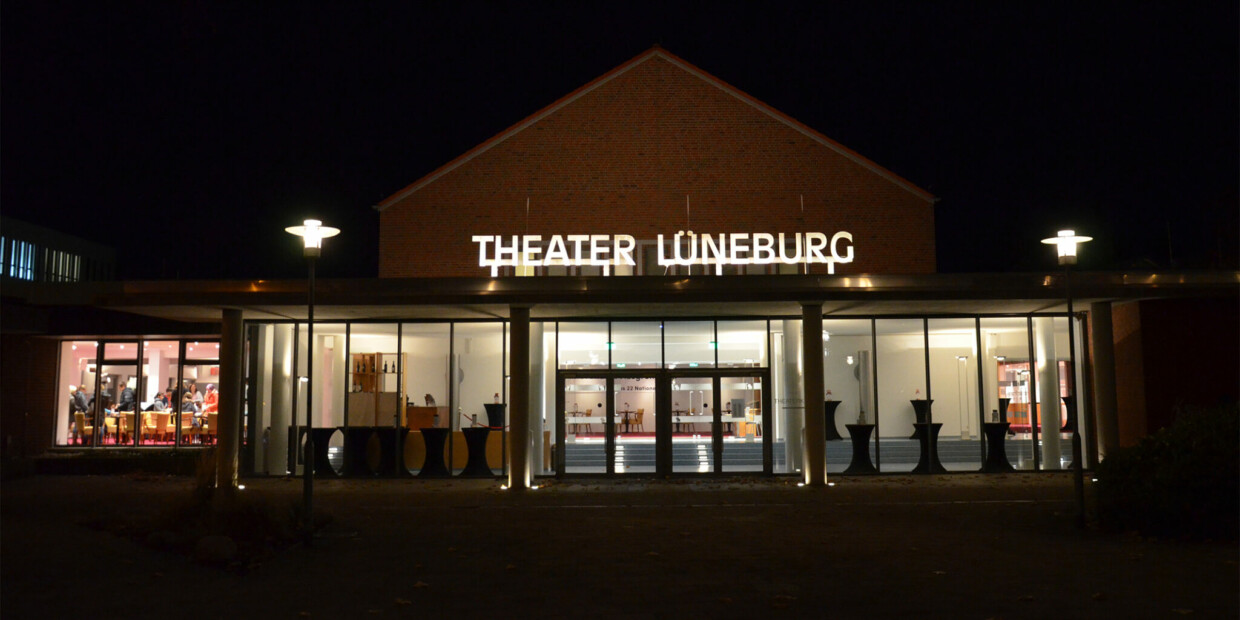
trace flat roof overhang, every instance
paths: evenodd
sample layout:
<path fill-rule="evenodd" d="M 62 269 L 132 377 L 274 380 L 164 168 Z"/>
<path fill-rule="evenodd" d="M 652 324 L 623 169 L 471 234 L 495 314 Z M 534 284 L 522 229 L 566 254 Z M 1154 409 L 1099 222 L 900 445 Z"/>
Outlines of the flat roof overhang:
<path fill-rule="evenodd" d="M 989 274 L 712 276 L 440 278 L 398 279 L 337 279 L 316 281 L 315 321 L 508 319 L 510 306 L 530 306 L 533 319 L 648 318 L 726 316 L 799 316 L 801 303 L 822 302 L 826 316 L 907 316 L 969 314 L 1022 314 L 1066 311 L 1067 283 L 1063 272 L 1044 274 L 1014 273 Z M 168 281 L 51 285 L 26 300 L 31 305 L 82 305 L 171 320 L 201 323 L 219 322 L 223 308 L 240 309 L 245 320 L 305 320 L 308 283 L 304 280 L 252 280 L 248 281 Z M 1240 272 L 1153 273 L 1149 272 L 1073 272 L 1070 285 L 1076 307 L 1095 301 L 1130 301 L 1155 298 L 1240 298 Z"/>

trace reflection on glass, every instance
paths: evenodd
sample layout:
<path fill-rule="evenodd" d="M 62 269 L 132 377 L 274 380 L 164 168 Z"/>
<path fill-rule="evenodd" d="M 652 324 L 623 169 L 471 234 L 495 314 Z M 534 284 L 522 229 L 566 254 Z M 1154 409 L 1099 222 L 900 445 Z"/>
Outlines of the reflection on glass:
<path fill-rule="evenodd" d="M 608 337 L 608 323 L 586 323 L 562 322 L 559 325 L 558 340 L 559 369 L 599 369 L 606 368 L 609 362 Z"/>
<path fill-rule="evenodd" d="M 755 321 L 719 321 L 717 325 L 718 333 L 718 350 L 719 368 L 744 368 L 765 367 L 767 363 L 767 325 L 765 320 Z"/>
<path fill-rule="evenodd" d="M 614 322 L 611 326 L 611 364 L 614 369 L 659 368 L 662 358 L 662 331 L 660 322 Z"/>
<path fill-rule="evenodd" d="M 664 323 L 665 355 L 665 366 L 670 369 L 685 368 L 705 368 L 714 367 L 715 358 L 716 340 L 713 321 L 669 321 Z"/>
<path fill-rule="evenodd" d="M 773 467 L 775 473 L 795 473 L 801 470 L 804 403 L 803 381 L 801 360 L 802 340 L 802 323 L 798 318 L 772 323 L 772 338 L 775 348 L 775 364 L 773 368 L 775 385 L 775 392 L 773 417 L 774 429 L 762 429 L 772 431 Z"/>

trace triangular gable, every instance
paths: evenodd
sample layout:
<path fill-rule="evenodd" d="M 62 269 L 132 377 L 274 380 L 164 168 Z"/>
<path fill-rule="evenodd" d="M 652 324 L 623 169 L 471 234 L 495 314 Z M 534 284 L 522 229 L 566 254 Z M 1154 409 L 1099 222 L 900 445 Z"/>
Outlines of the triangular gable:
<path fill-rule="evenodd" d="M 935 196 L 863 156 L 695 66 L 656 45 L 648 50 L 579 88 L 456 158 L 379 203 L 374 209 L 382 211 L 524 130 L 626 72 L 653 58 L 659 58 L 710 84 L 801 134 L 854 162 L 920 198 L 933 204 L 938 200 Z"/>

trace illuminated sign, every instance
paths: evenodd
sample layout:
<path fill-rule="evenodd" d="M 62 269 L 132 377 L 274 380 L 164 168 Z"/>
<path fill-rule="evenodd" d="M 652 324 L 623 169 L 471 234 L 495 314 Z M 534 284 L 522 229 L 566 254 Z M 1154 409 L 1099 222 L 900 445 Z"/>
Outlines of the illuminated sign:
<path fill-rule="evenodd" d="M 656 240 L 658 266 L 714 265 L 716 275 L 722 275 L 724 265 L 803 264 L 826 264 L 830 275 L 835 273 L 835 263 L 851 263 L 855 259 L 851 233 L 840 231 L 830 237 L 820 232 L 796 233 L 722 233 L 717 235 L 680 231 L 667 240 L 661 233 Z M 612 266 L 637 266 L 633 256 L 637 243 L 632 235 L 551 235 L 544 244 L 543 235 L 474 235 L 471 240 L 479 246 L 479 266 L 490 268 L 492 277 L 497 276 L 499 267 L 584 266 L 600 266 L 604 275 L 610 275 Z"/>

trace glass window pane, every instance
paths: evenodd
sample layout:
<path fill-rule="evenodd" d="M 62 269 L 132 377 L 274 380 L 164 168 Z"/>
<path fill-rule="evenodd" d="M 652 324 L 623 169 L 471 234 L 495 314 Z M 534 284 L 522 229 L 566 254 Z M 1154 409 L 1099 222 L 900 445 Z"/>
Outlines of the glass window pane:
<path fill-rule="evenodd" d="M 505 404 L 505 327 L 503 323 L 456 323 L 454 328 L 455 340 L 454 379 L 456 383 L 456 395 L 454 429 L 490 426 L 504 426 L 506 422 L 506 407 L 492 408 L 498 418 L 492 421 L 487 406 Z M 453 473 L 458 473 L 466 467 L 469 452 L 462 433 L 454 431 L 450 450 Z M 488 466 L 495 471 L 502 470 L 502 451 L 503 433 L 497 430 L 488 434 L 486 448 Z"/>
<path fill-rule="evenodd" d="M 772 419 L 774 428 L 772 437 L 773 471 L 777 473 L 794 473 L 800 471 L 802 461 L 801 456 L 804 404 L 803 377 L 801 360 L 802 342 L 801 319 L 790 319 L 771 323 L 772 339 L 774 350 L 773 366 L 774 392 Z M 759 432 L 769 430 L 759 427 Z"/>
<path fill-rule="evenodd" d="M 1045 470 L 1068 469 L 1072 462 L 1070 429 L 1067 425 L 1067 410 L 1062 398 L 1072 393 L 1071 379 L 1074 373 L 1070 362 L 1066 317 L 1035 317 L 1033 321 L 1034 329 L 1035 367 L 1034 373 L 1035 397 L 1034 416 L 1039 429 L 1041 467 Z"/>
<path fill-rule="evenodd" d="M 1029 425 L 1029 345 L 1027 319 L 1023 317 L 981 318 L 982 351 L 979 356 L 983 367 L 982 389 L 985 396 L 987 422 L 1011 424 L 1004 434 L 1004 451 L 1007 461 L 1016 469 L 1032 470 L 1034 466 L 1033 451 L 1034 440 Z"/>
<path fill-rule="evenodd" d="M 852 445 L 848 425 L 874 425 L 871 321 L 867 319 L 826 319 L 824 323 L 824 382 L 827 405 L 827 467 L 829 473 L 843 472 L 852 462 Z M 868 432 L 872 438 L 872 428 Z"/>
<path fill-rule="evenodd" d="M 411 429 L 406 438 L 404 456 L 406 469 L 414 473 L 419 473 L 425 462 L 425 443 L 420 428 L 443 428 L 449 425 L 450 324 L 404 324 L 402 328 L 402 346 L 405 362 L 403 379 L 408 402 L 405 408 L 403 425 Z"/>
<path fill-rule="evenodd" d="M 717 325 L 718 333 L 718 362 L 720 368 L 750 368 L 767 366 L 767 325 L 764 319 L 754 321 L 719 321 Z"/>
<path fill-rule="evenodd" d="M 95 424 L 93 404 L 95 400 L 96 380 L 96 358 L 97 344 L 93 341 L 65 341 L 61 345 L 57 406 L 56 410 L 64 413 L 56 416 L 55 444 L 92 445 L 94 437 Z"/>
<path fill-rule="evenodd" d="M 605 369 L 609 363 L 608 338 L 608 323 L 588 323 L 560 322 L 558 334 L 558 347 L 559 369 Z"/>
<path fill-rule="evenodd" d="M 943 425 L 938 434 L 938 456 L 944 467 L 950 471 L 979 471 L 984 456 L 981 438 L 981 419 L 978 402 L 977 367 L 978 359 L 974 318 L 959 319 L 930 319 L 929 324 L 929 337 L 934 421 Z"/>
<path fill-rule="evenodd" d="M 347 415 L 349 427 L 373 428 L 394 426 L 403 404 L 397 379 L 397 324 L 352 324 L 349 344 L 349 360 L 347 365 L 349 390 Z M 305 329 L 299 336 L 298 376 L 304 375 L 305 365 Z M 304 397 L 299 393 L 298 398 L 300 413 L 297 419 L 304 425 Z"/>
<path fill-rule="evenodd" d="M 925 351 L 922 319 L 881 319 L 876 322 L 877 350 L 875 354 L 877 365 L 877 394 L 878 408 L 877 425 L 879 470 L 886 472 L 910 472 L 917 464 L 920 454 L 920 447 L 914 436 L 914 422 L 919 419 L 928 419 L 925 376 Z"/>
<path fill-rule="evenodd" d="M 606 379 L 582 378 L 565 379 L 564 389 L 566 445 L 564 456 L 564 473 L 604 473 L 606 468 L 605 426 L 606 416 L 603 401 L 606 396 Z"/>
<path fill-rule="evenodd" d="M 618 369 L 649 368 L 659 368 L 662 361 L 661 322 L 614 322 L 611 326 L 611 359 L 613 367 Z"/>
<path fill-rule="evenodd" d="M 104 357 L 105 361 L 114 360 L 136 360 L 137 354 L 137 342 L 110 342 L 104 344 Z"/>
<path fill-rule="evenodd" d="M 761 429 L 762 423 L 761 404 L 762 380 L 761 376 L 725 377 L 720 378 L 721 425 L 724 435 L 722 459 L 722 469 L 726 472 L 759 472 L 763 470 Z"/>
<path fill-rule="evenodd" d="M 665 365 L 668 369 L 701 367 L 705 368 L 714 367 L 716 338 L 714 334 L 714 324 L 710 321 L 669 321 L 664 323 L 665 355 Z"/>

